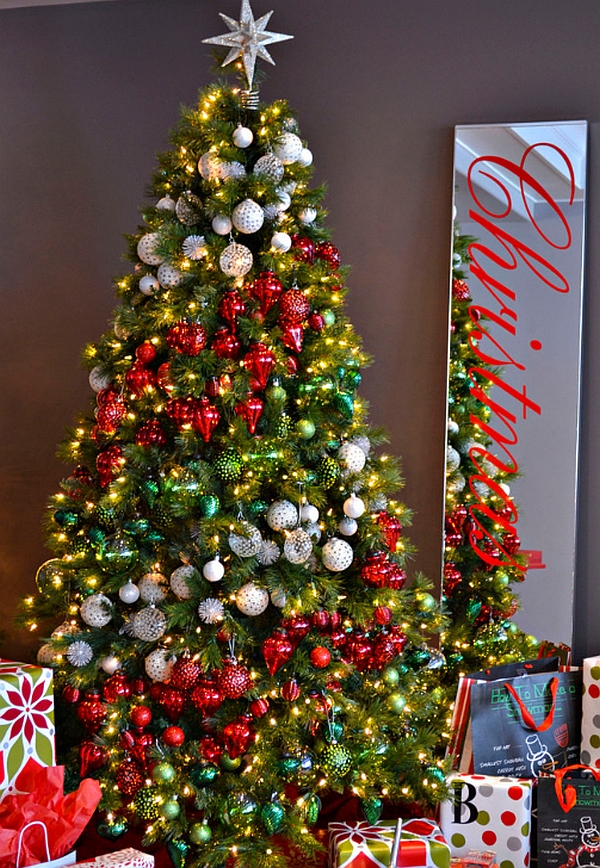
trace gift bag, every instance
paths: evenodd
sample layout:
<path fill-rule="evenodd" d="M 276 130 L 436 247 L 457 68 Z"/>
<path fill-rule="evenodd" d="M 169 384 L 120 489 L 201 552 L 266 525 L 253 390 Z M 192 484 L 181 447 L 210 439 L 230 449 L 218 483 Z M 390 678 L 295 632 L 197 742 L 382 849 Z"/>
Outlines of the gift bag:
<path fill-rule="evenodd" d="M 473 773 L 471 706 L 472 686 L 479 681 L 492 681 L 559 670 L 559 661 L 557 657 L 548 658 L 504 664 L 464 676 L 459 679 L 456 698 L 450 727 L 452 735 L 446 753 L 446 758 L 450 760 L 451 768 L 462 773 Z"/>
<path fill-rule="evenodd" d="M 581 741 L 580 762 L 589 766 L 600 767 L 600 656 L 583 659 L 583 685 L 582 708 Z"/>
<path fill-rule="evenodd" d="M 538 868 L 591 868 L 600 866 L 600 772 L 595 769 L 578 765 L 574 767 L 558 770 L 554 777 L 542 777 L 538 779 L 537 790 L 538 812 L 537 835 Z"/>
<path fill-rule="evenodd" d="M 473 767 L 474 773 L 512 777 L 536 778 L 579 761 L 581 729 L 580 712 L 582 676 L 580 670 L 543 673 L 485 682 L 477 681 L 471 686 L 471 710 Z"/>
<path fill-rule="evenodd" d="M 19 834 L 15 868 L 24 868 L 24 866 L 33 866 L 33 868 L 63 868 L 61 867 L 75 864 L 77 854 L 73 851 L 60 857 L 51 860 L 47 829 L 44 823 L 35 819 L 22 828 Z M 42 854 L 46 857 L 45 861 L 31 861 L 25 857 L 25 852 L 26 848 L 25 841 L 33 836 L 40 829 L 41 831 L 41 840 L 39 843 L 42 848 L 37 850 L 32 846 L 30 853 L 37 853 L 34 859 L 39 859 L 39 855 Z"/>

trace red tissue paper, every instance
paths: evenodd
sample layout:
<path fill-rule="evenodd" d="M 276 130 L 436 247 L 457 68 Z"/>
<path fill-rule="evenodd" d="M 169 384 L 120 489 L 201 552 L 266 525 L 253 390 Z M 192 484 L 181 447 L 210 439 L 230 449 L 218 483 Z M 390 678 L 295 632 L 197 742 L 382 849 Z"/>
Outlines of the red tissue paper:
<path fill-rule="evenodd" d="M 0 804 L 0 868 L 15 868 L 20 832 L 30 823 L 38 821 L 44 824 L 48 834 L 51 858 L 56 859 L 66 854 L 73 846 L 92 816 L 101 799 L 100 783 L 92 779 L 84 779 L 76 791 L 64 797 L 64 766 L 41 767 L 35 760 L 30 759 L 18 777 L 19 794 L 7 796 Z M 24 836 L 21 843 L 20 866 L 31 866 L 47 860 L 46 848 L 42 833 L 33 831 Z"/>

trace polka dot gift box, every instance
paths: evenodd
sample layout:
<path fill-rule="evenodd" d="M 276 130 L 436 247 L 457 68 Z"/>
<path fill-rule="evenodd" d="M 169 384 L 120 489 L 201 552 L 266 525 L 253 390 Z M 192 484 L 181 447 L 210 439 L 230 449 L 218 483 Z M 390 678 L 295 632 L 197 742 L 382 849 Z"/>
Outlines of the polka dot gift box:
<path fill-rule="evenodd" d="M 453 858 L 465 856 L 469 850 L 493 850 L 496 854 L 496 860 L 501 868 L 528 868 L 530 859 L 530 842 L 532 782 L 528 780 L 477 775 L 453 774 L 448 779 L 450 799 L 442 803 L 440 810 L 440 824 L 444 835 L 450 846 Z"/>
<path fill-rule="evenodd" d="M 582 727 L 581 732 L 581 742 L 580 763 L 600 769 L 600 656 L 583 659 Z"/>

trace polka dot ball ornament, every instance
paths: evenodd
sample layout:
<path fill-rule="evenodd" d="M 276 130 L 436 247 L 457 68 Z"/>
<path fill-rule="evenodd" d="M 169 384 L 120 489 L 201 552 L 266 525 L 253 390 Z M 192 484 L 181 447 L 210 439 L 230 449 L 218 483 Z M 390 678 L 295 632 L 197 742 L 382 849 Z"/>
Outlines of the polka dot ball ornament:
<path fill-rule="evenodd" d="M 261 614 L 265 611 L 269 604 L 270 597 L 268 591 L 250 582 L 241 587 L 236 594 L 236 606 L 242 613 L 250 617 L 255 617 Z"/>
<path fill-rule="evenodd" d="M 100 628 L 105 626 L 112 620 L 112 605 L 110 599 L 103 594 L 99 593 L 87 597 L 81 605 L 80 610 L 80 614 L 83 621 L 87 624 L 92 627 Z"/>

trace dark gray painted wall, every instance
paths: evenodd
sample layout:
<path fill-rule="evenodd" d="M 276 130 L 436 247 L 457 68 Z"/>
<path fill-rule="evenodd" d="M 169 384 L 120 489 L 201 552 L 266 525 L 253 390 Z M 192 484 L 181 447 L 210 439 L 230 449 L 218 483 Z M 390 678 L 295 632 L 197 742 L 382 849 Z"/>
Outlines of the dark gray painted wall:
<path fill-rule="evenodd" d="M 344 260 L 352 264 L 350 315 L 377 363 L 365 376 L 363 392 L 372 402 L 372 421 L 389 427 L 392 452 L 402 455 L 407 483 L 403 497 L 417 512 L 412 538 L 420 549 L 417 565 L 432 577 L 438 569 L 445 412 L 446 307 L 453 126 L 462 123 L 581 118 L 591 121 L 588 272 L 586 308 L 576 653 L 599 652 L 600 601 L 594 540 L 600 516 L 599 408 L 600 258 L 595 240 L 600 233 L 600 52 L 600 4 L 595 0 L 372 0 L 280 0 L 255 2 L 257 16 L 274 7 L 273 29 L 296 35 L 294 41 L 272 48 L 277 64 L 263 90 L 264 99 L 286 97 L 295 108 L 316 159 L 317 180 L 328 180 L 330 221 Z M 8 631 L 3 654 L 22 657 L 28 643 L 7 624 L 17 598 L 32 588 L 35 568 L 46 557 L 39 532 L 47 495 L 54 491 L 64 469 L 53 457 L 57 442 L 90 393 L 78 361 L 83 344 L 100 336 L 113 305 L 111 281 L 122 269 L 123 233 L 134 229 L 154 160 L 183 103 L 190 104 L 210 78 L 210 59 L 200 39 L 223 32 L 219 11 L 238 17 L 238 0 L 124 0 L 117 2 L 0 11 L 0 582 L 0 616 Z"/>

